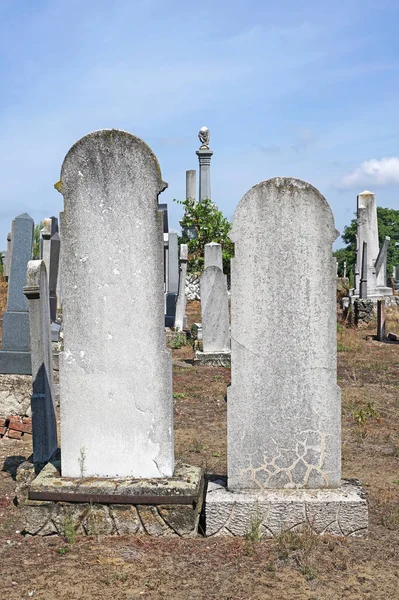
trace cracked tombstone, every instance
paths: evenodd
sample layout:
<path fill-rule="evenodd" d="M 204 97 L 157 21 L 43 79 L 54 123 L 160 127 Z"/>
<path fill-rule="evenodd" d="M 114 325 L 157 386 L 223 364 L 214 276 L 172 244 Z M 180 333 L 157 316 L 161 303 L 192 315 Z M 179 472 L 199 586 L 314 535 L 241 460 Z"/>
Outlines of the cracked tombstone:
<path fill-rule="evenodd" d="M 64 350 L 60 355 L 60 392 L 62 447 L 62 475 L 79 477 L 84 456 L 84 476 L 154 478 L 173 476 L 174 466 L 173 413 L 171 355 L 166 346 L 164 322 L 163 281 L 163 212 L 158 210 L 158 196 L 165 188 L 157 159 L 148 146 L 138 138 L 120 130 L 101 130 L 85 136 L 72 147 L 65 158 L 57 188 L 64 195 L 64 211 L 61 215 L 62 244 L 61 263 L 63 291 Z M 115 245 L 115 232 L 118 232 L 119 243 Z"/>
<path fill-rule="evenodd" d="M 219 484 L 211 484 L 206 499 L 207 535 L 222 534 L 244 535 L 249 530 L 254 517 L 258 518 L 262 534 L 271 535 L 305 522 L 308 507 L 312 505 L 324 516 L 334 507 L 334 515 L 346 497 L 341 488 L 341 396 L 337 381 L 336 348 L 336 262 L 332 255 L 332 244 L 338 235 L 330 207 L 318 190 L 303 181 L 290 178 L 274 178 L 254 186 L 241 200 L 234 215 L 231 238 L 235 245 L 235 256 L 232 260 L 231 279 L 231 350 L 232 378 L 227 400 L 228 443 L 227 448 L 228 468 L 227 489 Z M 352 495 L 361 508 L 361 516 L 353 529 L 367 529 L 367 505 L 356 488 Z M 288 262 L 296 277 L 296 286 L 290 279 L 280 279 Z M 334 516 L 331 531 L 339 534 L 340 525 Z"/>

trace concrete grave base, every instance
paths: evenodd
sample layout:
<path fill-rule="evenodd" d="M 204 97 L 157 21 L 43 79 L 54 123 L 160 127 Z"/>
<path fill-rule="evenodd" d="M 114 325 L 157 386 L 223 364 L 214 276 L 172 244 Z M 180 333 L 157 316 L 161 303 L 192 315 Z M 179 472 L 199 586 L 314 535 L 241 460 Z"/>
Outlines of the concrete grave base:
<path fill-rule="evenodd" d="M 0 373 L 3 374 L 32 375 L 31 358 L 30 352 L 0 350 Z"/>
<path fill-rule="evenodd" d="M 194 362 L 199 365 L 216 366 L 230 366 L 231 362 L 231 352 L 208 352 L 196 351 Z"/>
<path fill-rule="evenodd" d="M 23 513 L 24 533 L 43 536 L 57 534 L 66 537 L 92 535 L 119 535 L 142 534 L 163 537 L 195 537 L 198 532 L 198 526 L 203 500 L 203 476 L 201 468 L 184 465 L 177 466 L 173 478 L 168 478 L 135 480 L 131 479 L 76 478 L 62 477 L 60 473 L 60 463 L 55 461 L 47 464 L 36 477 L 33 464 L 28 462 L 22 463 L 17 471 L 17 499 Z"/>
<path fill-rule="evenodd" d="M 206 536 L 244 536 L 251 533 L 255 527 L 259 529 L 259 533 L 265 537 L 273 537 L 287 530 L 298 530 L 307 525 L 317 534 L 331 534 L 345 536 L 363 536 L 368 534 L 368 506 L 364 491 L 357 480 L 343 480 L 341 487 L 337 489 L 313 490 L 309 489 L 231 492 L 226 489 L 226 481 L 218 480 L 208 484 L 205 502 Z"/>

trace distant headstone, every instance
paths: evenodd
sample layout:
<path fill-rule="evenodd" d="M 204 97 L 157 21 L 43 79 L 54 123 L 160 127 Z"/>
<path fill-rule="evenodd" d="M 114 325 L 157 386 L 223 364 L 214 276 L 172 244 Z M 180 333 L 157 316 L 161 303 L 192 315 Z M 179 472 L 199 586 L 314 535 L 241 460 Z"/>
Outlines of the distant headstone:
<path fill-rule="evenodd" d="M 165 327 L 175 327 L 175 322 L 176 304 L 179 287 L 179 264 L 178 235 L 174 232 L 170 232 L 168 236 L 168 269 L 166 301 L 166 306 Z"/>
<path fill-rule="evenodd" d="M 150 148 L 139 138 L 120 130 L 100 130 L 85 136 L 70 149 L 63 163 L 60 182 L 57 186 L 64 196 L 64 211 L 61 215 L 62 251 L 64 350 L 60 355 L 60 390 L 62 449 L 62 474 L 68 476 L 105 477 L 159 478 L 172 476 L 174 469 L 172 374 L 170 351 L 166 348 L 163 292 L 163 213 L 158 210 L 158 196 L 165 188 L 158 162 Z M 120 241 L 115 243 L 116 230 Z M 131 307 L 127 318 L 126 307 Z"/>
<path fill-rule="evenodd" d="M 28 302 L 22 290 L 25 284 L 27 264 L 32 257 L 32 247 L 34 223 L 32 218 L 25 213 L 15 218 L 12 239 L 12 254 L 8 286 L 7 309 L 3 316 L 2 337 L 2 349 L 0 353 L 0 373 L 11 374 L 31 374 L 30 342 L 29 329 Z"/>
<path fill-rule="evenodd" d="M 205 268 L 212 266 L 216 266 L 223 272 L 223 268 L 222 249 L 221 244 L 212 242 L 205 245 L 204 258 L 204 262 Z"/>
<path fill-rule="evenodd" d="M 29 302 L 29 315 L 31 346 L 32 374 L 32 393 L 31 400 L 32 424 L 33 461 L 36 466 L 40 466 L 49 461 L 52 456 L 57 449 L 57 432 L 55 398 L 53 378 L 52 349 L 51 341 L 50 324 L 49 295 L 46 268 L 43 260 L 28 261 L 26 284 L 24 292 Z"/>
<path fill-rule="evenodd" d="M 180 271 L 179 288 L 176 306 L 175 324 L 175 328 L 182 331 L 186 328 L 187 320 L 186 313 L 186 297 L 185 290 L 187 275 L 188 251 L 188 244 L 181 244 L 180 249 Z"/>
<path fill-rule="evenodd" d="M 377 341 L 384 341 L 386 337 L 386 321 L 385 308 L 385 304 L 384 300 L 377 300 Z"/>
<path fill-rule="evenodd" d="M 4 274 L 7 280 L 9 276 L 11 263 L 12 251 L 12 234 L 10 231 L 7 236 L 7 250 L 5 263 L 5 267 Z"/>

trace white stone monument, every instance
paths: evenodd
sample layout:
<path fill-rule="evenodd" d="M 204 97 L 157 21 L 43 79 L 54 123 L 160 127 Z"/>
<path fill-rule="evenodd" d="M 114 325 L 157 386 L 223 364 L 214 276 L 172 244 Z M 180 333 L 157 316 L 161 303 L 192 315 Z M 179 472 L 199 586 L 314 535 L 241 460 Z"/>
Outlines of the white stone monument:
<path fill-rule="evenodd" d="M 64 350 L 60 355 L 60 392 L 62 447 L 62 476 L 80 477 L 83 468 L 85 476 L 155 478 L 172 476 L 174 469 L 173 412 L 171 357 L 165 341 L 163 290 L 163 214 L 158 209 L 158 196 L 165 188 L 158 162 L 150 148 L 139 138 L 120 130 L 100 130 L 85 136 L 72 147 L 65 158 L 57 188 L 64 196 L 65 209 L 61 216 L 64 343 Z"/>
<path fill-rule="evenodd" d="M 308 524 L 318 533 L 325 531 L 348 535 L 367 531 L 367 503 L 356 485 L 341 481 L 341 411 L 340 390 L 337 384 L 336 349 L 336 262 L 332 255 L 332 244 L 338 235 L 331 210 L 325 198 L 312 186 L 298 179 L 276 178 L 257 184 L 242 198 L 235 212 L 231 236 L 236 248 L 231 270 L 232 366 L 232 382 L 228 392 L 228 468 L 227 489 L 219 483 L 210 483 L 206 500 L 207 535 L 243 535 L 250 531 L 252 519 L 258 519 L 261 535 L 269 536 L 294 527 Z M 295 276 L 295 283 L 281 276 L 288 263 Z"/>
<path fill-rule="evenodd" d="M 183 331 L 186 327 L 187 323 L 186 310 L 186 296 L 185 292 L 187 276 L 188 250 L 188 244 L 180 244 L 180 268 L 179 287 L 176 305 L 175 328 L 179 331 Z"/>

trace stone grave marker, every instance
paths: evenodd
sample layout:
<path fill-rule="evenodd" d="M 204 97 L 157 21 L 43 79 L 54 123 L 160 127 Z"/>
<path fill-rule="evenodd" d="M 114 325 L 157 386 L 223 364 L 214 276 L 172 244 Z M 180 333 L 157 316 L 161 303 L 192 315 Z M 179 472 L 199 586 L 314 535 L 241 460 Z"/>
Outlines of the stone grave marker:
<path fill-rule="evenodd" d="M 28 298 L 31 347 L 32 375 L 32 393 L 31 400 L 32 422 L 33 462 L 37 468 L 48 462 L 57 449 L 57 433 L 55 399 L 53 376 L 52 351 L 50 324 L 50 313 L 48 281 L 45 263 L 43 260 L 28 261 L 26 283 L 24 294 Z"/>
<path fill-rule="evenodd" d="M 367 503 L 358 486 L 351 482 L 341 483 L 341 405 L 336 366 L 336 262 L 332 255 L 332 244 L 338 235 L 330 207 L 320 192 L 306 182 L 290 178 L 275 178 L 255 185 L 242 199 L 235 212 L 231 234 L 235 249 L 231 275 L 232 379 L 227 402 L 228 430 L 228 468 L 227 489 L 217 481 L 209 485 L 206 500 L 206 535 L 243 535 L 250 531 L 253 520 L 257 520 L 260 535 L 273 536 L 282 531 L 307 524 L 317 533 L 325 531 L 344 535 L 361 534 L 367 531 Z M 290 279 L 281 277 L 288 263 L 295 275 L 295 286 Z"/>
<path fill-rule="evenodd" d="M 26 213 L 20 215 L 14 220 L 12 238 L 12 252 L 9 275 L 8 285 L 7 308 L 3 316 L 2 337 L 2 349 L 0 353 L 0 373 L 10 374 L 31 375 L 31 369 L 28 302 L 22 290 L 25 284 L 27 264 L 32 257 L 32 247 L 34 223 L 32 218 Z"/>
<path fill-rule="evenodd" d="M 186 311 L 186 296 L 185 291 L 187 275 L 188 249 L 188 244 L 181 244 L 180 249 L 180 269 L 179 288 L 177 300 L 176 304 L 175 327 L 178 330 L 183 331 L 186 327 L 187 322 Z"/>

